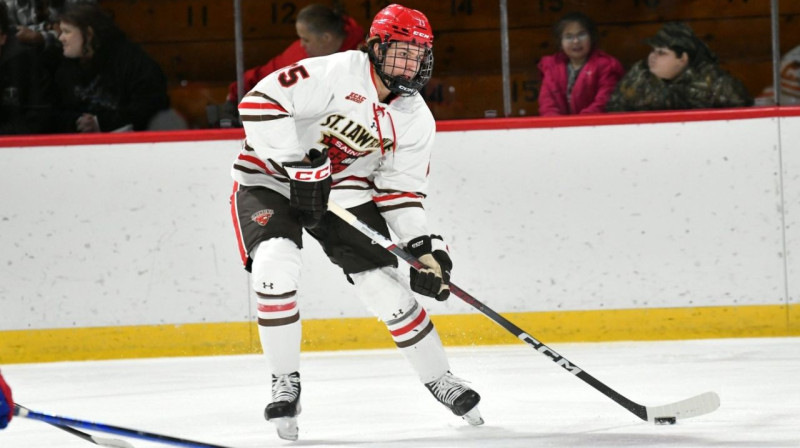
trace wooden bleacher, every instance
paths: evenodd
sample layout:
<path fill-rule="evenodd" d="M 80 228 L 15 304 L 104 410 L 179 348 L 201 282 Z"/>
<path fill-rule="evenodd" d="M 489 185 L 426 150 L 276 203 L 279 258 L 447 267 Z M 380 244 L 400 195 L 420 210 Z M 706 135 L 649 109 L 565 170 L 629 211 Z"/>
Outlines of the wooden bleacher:
<path fill-rule="evenodd" d="M 751 94 L 756 97 L 772 81 L 771 60 L 770 2 L 739 0 L 509 0 L 508 5 L 510 63 L 512 86 L 512 116 L 537 115 L 537 96 L 541 77 L 535 65 L 542 56 L 556 52 L 550 28 L 564 13 L 575 10 L 585 12 L 597 22 L 601 35 L 600 47 L 618 58 L 626 68 L 647 55 L 650 48 L 642 41 L 655 33 L 664 21 L 686 20 L 720 58 L 723 66 L 744 82 Z M 236 78 L 233 0 L 99 0 L 102 6 L 113 13 L 119 25 L 161 65 L 168 77 L 174 107 L 186 116 L 192 127 L 206 126 L 204 106 L 224 101 L 227 85 Z M 426 89 L 425 96 L 437 119 L 477 118 L 492 110 L 502 117 L 503 111 L 499 21 L 500 13 L 498 0 L 457 0 L 433 2 L 418 0 L 406 0 L 401 4 L 424 11 L 432 23 L 436 37 L 434 78 Z M 298 11 L 314 1 L 286 1 L 242 0 L 245 69 L 262 64 L 295 40 L 294 20 Z M 800 2 L 780 2 L 780 41 L 782 53 L 800 44 Z M 337 2 L 366 29 L 375 13 L 391 1 L 348 0 Z"/>

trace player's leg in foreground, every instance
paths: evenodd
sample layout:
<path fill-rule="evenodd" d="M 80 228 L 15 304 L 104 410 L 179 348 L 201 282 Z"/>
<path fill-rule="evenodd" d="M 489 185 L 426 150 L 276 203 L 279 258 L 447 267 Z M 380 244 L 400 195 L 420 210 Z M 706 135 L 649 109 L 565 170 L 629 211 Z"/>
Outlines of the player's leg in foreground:
<path fill-rule="evenodd" d="M 263 352 L 271 369 L 272 401 L 265 409 L 265 418 L 275 424 L 279 437 L 289 440 L 297 440 L 298 436 L 297 415 L 301 412 L 300 399 L 301 388 L 299 370 L 299 359 L 301 336 L 301 323 L 295 295 L 301 267 L 300 251 L 294 243 L 287 239 L 270 239 L 259 244 L 253 258 L 253 287 L 257 296 L 258 318 L 258 330 Z"/>
<path fill-rule="evenodd" d="M 439 335 L 425 310 L 416 300 L 413 294 L 406 285 L 406 281 L 394 267 L 385 267 L 351 275 L 358 289 L 358 294 L 361 299 L 387 326 L 396 345 L 411 364 L 422 382 L 437 400 L 449 409 L 472 425 L 481 425 L 483 421 L 477 406 L 480 400 L 480 395 L 469 387 L 464 380 L 452 375 Z"/>
<path fill-rule="evenodd" d="M 330 213 L 324 220 L 324 231 L 316 229 L 310 233 L 321 242 L 327 254 L 345 271 L 356 286 L 357 295 L 372 312 L 385 323 L 399 349 L 408 360 L 422 382 L 439 402 L 443 404 L 455 414 L 462 417 L 471 424 L 478 425 L 484 423 L 476 406 L 480 400 L 479 394 L 470 388 L 465 381 L 453 376 L 439 336 L 425 309 L 418 303 L 405 277 L 398 272 L 396 257 L 371 241 L 351 226 Z M 389 235 L 388 226 L 373 202 L 350 209 L 358 218 L 383 234 Z"/>
<path fill-rule="evenodd" d="M 246 266 L 251 273 L 252 286 L 257 302 L 258 329 L 261 345 L 271 373 L 271 399 L 264 412 L 265 418 L 275 424 L 280 438 L 296 440 L 298 436 L 297 416 L 300 412 L 300 388 L 299 362 L 301 335 L 301 322 L 296 300 L 296 293 L 302 265 L 300 250 L 302 243 L 302 230 L 299 226 L 296 215 L 291 211 L 288 199 L 269 189 L 257 187 L 240 187 L 232 199 L 236 227 Z"/>

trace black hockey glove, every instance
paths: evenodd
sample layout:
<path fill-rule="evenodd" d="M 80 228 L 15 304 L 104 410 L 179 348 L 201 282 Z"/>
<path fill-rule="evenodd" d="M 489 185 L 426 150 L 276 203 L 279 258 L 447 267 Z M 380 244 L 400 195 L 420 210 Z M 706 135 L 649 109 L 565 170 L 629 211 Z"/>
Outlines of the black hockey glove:
<path fill-rule="evenodd" d="M 410 273 L 410 287 L 416 293 L 435 298 L 439 301 L 447 300 L 450 294 L 449 283 L 452 263 L 445 244 L 441 236 L 435 235 L 424 235 L 410 240 L 405 249 L 427 267 L 419 271 L 412 267 Z"/>
<path fill-rule="evenodd" d="M 318 225 L 327 209 L 327 205 L 332 182 L 331 175 L 331 165 L 327 155 L 327 149 L 321 152 L 313 148 L 303 161 L 283 163 L 283 167 L 286 169 L 290 182 L 290 205 L 300 212 L 300 222 L 302 226 L 311 229 Z"/>

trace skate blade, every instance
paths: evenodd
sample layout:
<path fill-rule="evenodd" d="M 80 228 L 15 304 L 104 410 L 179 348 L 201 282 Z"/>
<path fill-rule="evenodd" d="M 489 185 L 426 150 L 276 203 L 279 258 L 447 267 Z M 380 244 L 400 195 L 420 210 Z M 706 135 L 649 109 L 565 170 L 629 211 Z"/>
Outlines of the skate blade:
<path fill-rule="evenodd" d="M 484 424 L 484 421 L 477 406 L 462 416 L 463 419 L 473 426 L 478 426 Z"/>
<path fill-rule="evenodd" d="M 298 436 L 299 430 L 296 417 L 283 417 L 281 418 L 277 418 L 270 420 L 276 427 L 277 433 L 281 439 L 294 441 L 298 440 Z"/>

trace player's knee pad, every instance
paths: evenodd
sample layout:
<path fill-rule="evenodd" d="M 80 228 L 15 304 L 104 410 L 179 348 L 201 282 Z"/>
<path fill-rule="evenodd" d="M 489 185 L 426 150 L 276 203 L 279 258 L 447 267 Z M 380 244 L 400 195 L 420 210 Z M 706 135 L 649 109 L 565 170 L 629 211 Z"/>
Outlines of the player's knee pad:
<path fill-rule="evenodd" d="M 356 286 L 358 296 L 371 312 L 383 321 L 388 322 L 408 313 L 417 303 L 411 291 L 406 286 L 406 282 L 393 267 L 384 267 L 350 275 Z"/>
<path fill-rule="evenodd" d="M 254 251 L 251 276 L 253 289 L 260 295 L 279 296 L 297 291 L 302 265 L 302 260 L 300 250 L 294 242 L 285 238 L 275 238 L 261 242 Z"/>

